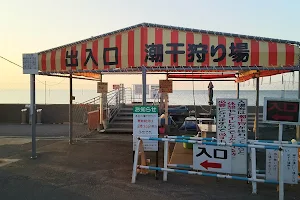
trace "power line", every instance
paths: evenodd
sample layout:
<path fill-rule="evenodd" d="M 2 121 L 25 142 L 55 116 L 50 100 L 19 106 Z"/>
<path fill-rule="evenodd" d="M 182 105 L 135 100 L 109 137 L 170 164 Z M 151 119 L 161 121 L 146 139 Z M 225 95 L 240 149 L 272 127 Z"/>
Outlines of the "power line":
<path fill-rule="evenodd" d="M 4 56 L 0 56 L 0 58 L 1 58 L 10 63 L 23 69 L 24 68 L 20 65 L 8 59 L 3 57 Z M 57 83 L 51 85 L 47 84 L 42 81 L 41 81 L 37 78 L 35 76 L 35 79 L 39 82 L 44 85 L 51 86 L 57 85 L 63 82 L 64 81 L 66 80 L 64 79 L 61 81 Z"/>
<path fill-rule="evenodd" d="M 23 67 L 21 65 L 17 64 L 16 63 L 1 56 L 0 57 L 1 58 L 7 61 L 8 62 L 9 62 L 23 69 Z"/>

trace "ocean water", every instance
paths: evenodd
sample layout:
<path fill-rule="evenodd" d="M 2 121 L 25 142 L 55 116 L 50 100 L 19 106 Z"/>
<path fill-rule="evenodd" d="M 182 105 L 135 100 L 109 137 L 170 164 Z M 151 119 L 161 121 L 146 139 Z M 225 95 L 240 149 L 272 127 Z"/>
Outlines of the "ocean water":
<path fill-rule="evenodd" d="M 195 90 L 193 95 L 193 90 L 174 90 L 169 96 L 169 100 L 171 105 L 193 105 L 195 100 L 195 105 L 208 105 L 208 90 Z M 36 90 L 36 104 L 68 104 L 69 100 L 69 94 L 68 90 Z M 15 103 L 20 104 L 30 104 L 30 95 L 29 90 L 0 90 L 0 104 L 11 104 Z M 74 90 L 72 94 L 76 97 L 75 102 L 82 102 L 98 96 L 96 90 Z M 214 90 L 213 100 L 215 104 L 217 98 L 236 98 L 236 91 L 232 90 Z M 248 105 L 255 105 L 256 99 L 256 90 L 240 90 L 240 98 L 248 99 Z M 260 105 L 263 105 L 264 97 L 281 97 L 283 91 L 267 90 L 260 90 Z M 283 92 L 285 98 L 298 98 L 298 92 L 294 90 L 287 90 Z M 127 99 L 131 99 L 129 90 L 126 94 Z M 137 96 L 138 99 L 142 97 Z"/>
<path fill-rule="evenodd" d="M 193 91 L 176 91 L 173 93 L 169 95 L 169 98 L 170 104 L 178 105 L 182 104 L 187 105 L 185 104 L 193 105 L 194 103 L 194 98 L 195 100 L 195 104 L 198 105 L 208 105 L 208 91 L 206 90 L 196 90 L 193 96 Z M 266 90 L 262 90 L 259 94 L 259 105 L 263 105 L 264 101 L 264 97 L 275 97 L 280 98 L 283 94 L 285 98 L 298 98 L 298 91 L 289 90 L 287 91 L 283 91 L 282 95 L 282 91 Z M 237 93 L 235 92 L 237 91 L 229 90 L 214 90 L 213 101 L 215 106 L 216 99 L 219 98 L 236 98 Z M 241 90 L 240 93 L 240 98 L 243 98 L 248 100 L 248 105 L 251 106 L 256 104 L 256 91 L 254 90 Z"/>

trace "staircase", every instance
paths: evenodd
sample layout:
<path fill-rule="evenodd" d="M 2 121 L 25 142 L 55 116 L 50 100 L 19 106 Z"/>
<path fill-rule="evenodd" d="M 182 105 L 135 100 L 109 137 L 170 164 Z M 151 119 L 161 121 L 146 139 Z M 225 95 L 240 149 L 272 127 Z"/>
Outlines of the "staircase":
<path fill-rule="evenodd" d="M 124 104 L 119 110 L 119 111 L 114 118 L 109 124 L 108 128 L 103 132 L 107 133 L 132 133 L 133 131 L 133 107 L 132 105 L 128 105 Z"/>

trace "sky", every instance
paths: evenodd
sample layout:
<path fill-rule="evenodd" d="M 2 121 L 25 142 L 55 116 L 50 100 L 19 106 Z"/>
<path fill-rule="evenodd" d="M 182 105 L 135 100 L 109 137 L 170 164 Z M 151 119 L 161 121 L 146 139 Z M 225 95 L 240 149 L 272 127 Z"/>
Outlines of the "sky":
<path fill-rule="evenodd" d="M 133 0 L 84 0 L 53 0 L 49 1 L 43 0 L 0 0 L 0 55 L 18 64 L 22 65 L 22 54 L 38 52 L 119 29 L 145 22 L 224 32 L 291 40 L 300 41 L 300 28 L 297 15 L 300 4 L 299 0 L 282 1 L 278 0 L 251 0 L 245 1 L 225 0 L 191 0 L 187 1 L 175 0 L 170 1 L 164 0 L 151 0 L 147 1 Z M 6 90 L 29 89 L 29 75 L 23 75 L 22 69 L 0 58 L 0 90 Z M 60 78 L 37 76 L 37 89 L 44 89 L 44 84 L 55 89 L 68 89 L 68 81 Z M 141 84 L 141 76 L 119 75 L 106 75 L 103 80 L 109 82 L 109 88 L 113 84 L 124 83 L 128 88 L 133 84 Z M 96 89 L 96 83 L 91 81 L 74 81 L 74 88 L 85 89 Z M 226 82 L 214 82 L 215 89 L 235 89 L 235 84 Z M 173 89 L 192 89 L 191 82 L 176 82 Z M 147 84 L 158 84 L 158 80 L 166 77 L 163 76 L 147 76 Z M 194 89 L 206 89 L 208 82 L 197 82 Z M 282 75 L 274 77 L 271 81 L 278 83 L 282 81 Z M 253 88 L 252 80 L 244 84 L 244 89 Z M 273 84 L 265 84 L 263 89 L 275 89 Z M 292 74 L 286 74 L 283 79 L 287 81 L 291 80 Z M 264 83 L 269 82 L 269 78 L 265 78 Z M 294 79 L 299 80 L 297 72 Z M 287 86 L 279 84 L 282 88 Z"/>

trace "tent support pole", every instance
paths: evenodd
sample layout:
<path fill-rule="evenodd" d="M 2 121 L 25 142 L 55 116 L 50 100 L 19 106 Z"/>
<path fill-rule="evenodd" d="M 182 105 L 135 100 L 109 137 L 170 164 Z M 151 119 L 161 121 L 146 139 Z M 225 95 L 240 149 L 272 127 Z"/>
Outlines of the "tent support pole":
<path fill-rule="evenodd" d="M 241 83 L 237 82 L 237 99 L 241 98 L 240 97 L 240 84 Z M 236 75 L 239 77 L 239 74 Z"/>
<path fill-rule="evenodd" d="M 258 139 L 259 137 L 259 75 L 256 79 L 256 106 L 255 113 L 256 111 L 255 116 L 256 117 L 255 124 L 255 139 Z"/>
<path fill-rule="evenodd" d="M 31 157 L 32 159 L 36 159 L 37 158 L 36 151 L 36 104 L 35 100 L 36 96 L 35 91 L 36 93 L 35 86 L 35 74 L 30 74 L 30 90 L 31 96 L 30 94 L 31 99 L 30 112 L 31 119 L 32 143 L 32 153 Z"/>
<path fill-rule="evenodd" d="M 296 126 L 296 140 L 299 141 L 300 139 L 300 126 Z M 300 71 L 298 71 L 298 99 L 300 99 Z"/>
<path fill-rule="evenodd" d="M 72 78 L 72 72 L 70 72 L 70 77 L 69 88 L 70 86 L 69 91 L 69 144 L 72 144 L 73 142 L 73 112 L 72 107 L 73 99 L 73 95 Z"/>
<path fill-rule="evenodd" d="M 142 93 L 143 91 L 142 97 L 142 101 L 143 105 L 146 105 L 146 68 L 144 67 L 142 67 Z"/>

